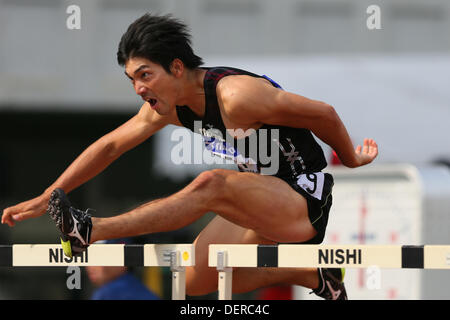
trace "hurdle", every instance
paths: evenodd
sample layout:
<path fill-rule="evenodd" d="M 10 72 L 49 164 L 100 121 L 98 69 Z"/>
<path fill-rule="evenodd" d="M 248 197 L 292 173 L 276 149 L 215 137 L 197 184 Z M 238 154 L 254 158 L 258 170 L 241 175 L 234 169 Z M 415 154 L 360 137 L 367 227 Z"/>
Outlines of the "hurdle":
<path fill-rule="evenodd" d="M 276 245 L 264 245 L 214 244 L 209 246 L 209 253 L 208 266 L 217 268 L 218 274 L 218 300 L 232 300 L 232 275 L 233 267 L 277 267 L 316 268 L 321 267 L 344 268 L 365 268 L 374 266 L 382 268 L 450 269 L 450 245 L 316 245 L 281 244 Z"/>
<path fill-rule="evenodd" d="M 37 267 L 60 266 L 112 266 L 145 267 L 155 266 L 162 267 L 170 267 L 172 274 L 172 300 L 185 300 L 186 296 L 186 288 L 185 267 L 195 265 L 195 250 L 193 244 L 145 244 L 139 245 L 117 244 L 94 244 L 89 246 L 85 252 L 78 256 L 70 258 L 66 257 L 60 244 L 17 244 L 13 245 L 0 245 L 0 267 L 25 267 L 33 266 Z"/>

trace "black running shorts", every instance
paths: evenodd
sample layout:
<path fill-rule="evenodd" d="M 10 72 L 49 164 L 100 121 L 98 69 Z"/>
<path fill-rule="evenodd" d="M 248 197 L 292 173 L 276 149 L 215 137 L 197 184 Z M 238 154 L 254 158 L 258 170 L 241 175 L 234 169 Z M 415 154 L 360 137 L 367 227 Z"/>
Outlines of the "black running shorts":
<path fill-rule="evenodd" d="M 311 222 L 317 233 L 315 237 L 301 244 L 319 244 L 323 242 L 328 221 L 329 213 L 332 203 L 332 188 L 334 184 L 334 180 L 332 175 L 328 173 L 317 172 L 313 173 L 303 174 L 296 178 L 287 181 L 289 185 L 306 199 L 308 210 L 308 215 Z"/>

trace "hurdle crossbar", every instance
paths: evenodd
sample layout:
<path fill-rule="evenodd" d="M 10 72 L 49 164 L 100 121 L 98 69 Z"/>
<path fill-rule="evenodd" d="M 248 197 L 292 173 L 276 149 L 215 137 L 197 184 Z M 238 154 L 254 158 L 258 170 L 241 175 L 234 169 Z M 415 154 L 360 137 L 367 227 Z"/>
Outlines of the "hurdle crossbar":
<path fill-rule="evenodd" d="M 17 244 L 15 245 L 0 245 L 0 267 L 13 267 L 34 266 L 38 267 L 61 266 L 126 266 L 130 267 L 135 266 L 147 267 L 151 266 L 166 267 L 170 267 L 172 272 L 172 299 L 177 300 L 185 300 L 185 267 L 195 265 L 195 250 L 193 244 L 148 244 L 138 245 L 116 244 L 94 244 L 89 246 L 86 251 L 79 256 L 69 258 L 64 255 L 61 244 Z"/>
<path fill-rule="evenodd" d="M 219 273 L 219 300 L 230 300 L 232 295 L 232 267 L 295 267 L 302 268 L 325 267 L 367 268 L 375 266 L 381 268 L 450 269 L 450 245 L 356 245 L 303 245 L 295 244 L 261 245 L 215 244 L 209 246 L 209 267 L 216 267 Z"/>

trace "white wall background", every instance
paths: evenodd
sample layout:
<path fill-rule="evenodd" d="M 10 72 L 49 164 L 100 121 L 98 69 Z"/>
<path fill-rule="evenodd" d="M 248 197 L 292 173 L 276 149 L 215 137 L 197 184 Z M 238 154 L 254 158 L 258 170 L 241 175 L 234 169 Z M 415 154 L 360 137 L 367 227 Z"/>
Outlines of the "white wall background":
<path fill-rule="evenodd" d="M 131 22 L 145 12 L 171 13 L 187 22 L 192 30 L 194 46 L 199 55 L 203 56 L 207 65 L 229 65 L 269 75 L 287 90 L 332 104 L 337 110 L 347 127 L 355 143 L 361 143 L 364 137 L 375 137 L 380 147 L 379 162 L 400 162 L 424 163 L 439 157 L 450 157 L 450 144 L 447 131 L 447 123 L 450 118 L 450 96 L 448 75 L 450 70 L 450 38 L 445 30 L 450 30 L 450 3 L 444 0 L 424 1 L 371 1 L 341 0 L 337 1 L 285 0 L 279 1 L 165 0 L 132 0 L 125 2 L 116 0 L 78 1 L 25 0 L 0 0 L 0 110 L 74 110 L 137 111 L 141 104 L 116 61 L 117 45 L 121 36 Z M 381 8 L 381 30 L 369 30 L 366 25 L 366 9 L 373 3 Z M 66 28 L 67 7 L 74 4 L 81 8 L 81 30 L 70 30 Z M 170 173 L 193 168 L 173 168 L 167 160 L 169 146 L 161 144 L 161 170 Z"/>

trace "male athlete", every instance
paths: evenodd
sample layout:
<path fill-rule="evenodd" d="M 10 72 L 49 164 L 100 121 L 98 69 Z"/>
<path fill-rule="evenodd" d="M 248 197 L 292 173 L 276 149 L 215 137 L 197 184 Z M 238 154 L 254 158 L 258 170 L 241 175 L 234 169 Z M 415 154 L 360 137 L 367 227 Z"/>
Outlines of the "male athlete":
<path fill-rule="evenodd" d="M 130 25 L 120 42 L 117 55 L 119 64 L 125 67 L 125 73 L 144 102 L 139 112 L 127 122 L 99 139 L 85 150 L 41 196 L 4 210 L 2 222 L 12 226 L 18 221 L 43 215 L 47 210 L 62 234 L 63 246 L 67 255 L 78 254 L 97 241 L 179 229 L 192 223 L 210 211 L 218 214 L 195 239 L 196 257 L 195 267 L 188 268 L 186 278 L 188 295 L 203 295 L 217 290 L 217 271 L 208 267 L 208 245 L 215 243 L 258 244 L 293 243 L 322 243 L 332 202 L 333 177 L 322 171 L 327 165 L 322 149 L 313 137 L 312 133 L 334 149 L 344 165 L 352 168 L 371 163 L 379 152 L 375 140 L 365 139 L 363 145 L 354 148 L 346 129 L 333 107 L 328 104 L 285 91 L 268 77 L 229 67 L 202 68 L 202 59 L 195 55 L 190 45 L 190 36 L 185 25 L 172 17 L 146 14 Z M 168 197 L 149 202 L 121 215 L 105 218 L 96 218 L 71 206 L 66 194 L 97 175 L 124 153 L 143 142 L 159 130 L 170 124 L 195 129 L 195 121 L 200 124 L 199 131 L 212 151 L 216 152 L 230 134 L 233 142 L 243 141 L 248 145 L 253 135 L 268 146 L 275 144 L 280 168 L 272 175 L 260 174 L 267 165 L 256 156 L 240 150 L 231 153 L 231 157 L 238 158 L 239 171 L 218 169 L 203 172 L 182 190 Z M 314 293 L 326 299 L 347 299 L 341 269 L 259 268 L 238 268 L 233 273 L 233 292 L 247 292 L 258 288 L 279 284 L 301 285 L 313 289 Z M 262 128 L 267 132 L 278 132 L 274 139 L 261 136 Z"/>

